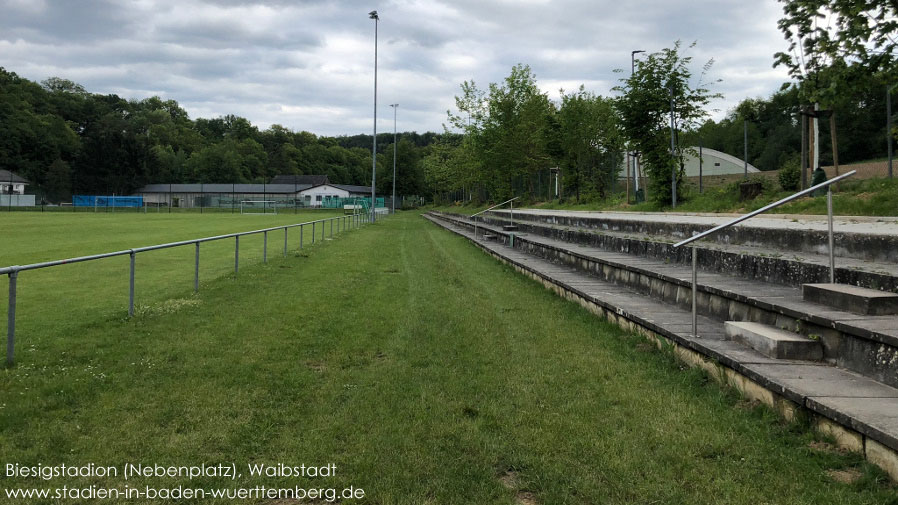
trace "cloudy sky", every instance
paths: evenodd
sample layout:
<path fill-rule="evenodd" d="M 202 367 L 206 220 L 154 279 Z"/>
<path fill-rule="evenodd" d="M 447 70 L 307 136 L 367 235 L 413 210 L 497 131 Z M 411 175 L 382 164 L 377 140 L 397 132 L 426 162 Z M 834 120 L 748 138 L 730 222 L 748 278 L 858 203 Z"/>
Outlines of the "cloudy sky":
<path fill-rule="evenodd" d="M 53 76 L 71 79 L 94 93 L 114 93 L 133 100 L 155 95 L 178 101 L 193 118 L 234 114 L 248 118 L 263 130 L 273 123 L 322 135 L 371 133 L 373 108 L 374 23 L 366 13 L 378 9 L 378 131 L 393 131 L 391 103 L 398 103 L 399 131 L 440 131 L 462 81 L 473 80 L 481 87 L 503 80 L 515 63 L 529 63 L 542 89 L 557 99 L 559 87 L 571 91 L 583 83 L 587 89 L 607 96 L 622 75 L 613 70 L 630 68 L 630 50 L 659 51 L 679 40 L 699 43 L 688 52 L 697 68 L 712 57 L 715 61 L 709 79 L 723 79 L 713 88 L 726 96 L 714 105 L 716 119 L 745 97 L 768 96 L 788 77 L 782 68 L 772 69 L 773 54 L 787 47 L 775 24 L 782 11 L 776 0 L 385 0 L 377 1 L 273 0 L 263 1 L 215 0 L 0 0 L 0 66 L 37 82 Z"/>

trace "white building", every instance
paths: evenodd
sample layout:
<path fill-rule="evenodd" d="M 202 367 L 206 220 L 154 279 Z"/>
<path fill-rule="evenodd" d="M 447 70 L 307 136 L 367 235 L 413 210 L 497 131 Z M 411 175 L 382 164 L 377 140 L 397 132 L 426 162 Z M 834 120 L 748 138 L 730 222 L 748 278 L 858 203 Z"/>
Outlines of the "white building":
<path fill-rule="evenodd" d="M 703 148 L 701 152 L 702 156 L 702 168 L 701 172 L 703 176 L 738 174 L 743 174 L 745 170 L 744 160 L 738 158 L 719 151 L 707 148 Z M 684 162 L 685 170 L 685 175 L 689 177 L 695 177 L 699 176 L 699 161 L 698 159 L 699 147 L 692 147 L 688 149 L 694 151 L 695 155 L 687 152 Z M 760 170 L 748 163 L 747 168 L 748 173 L 758 173 Z"/>
<path fill-rule="evenodd" d="M 25 191 L 25 186 L 30 183 L 23 178 L 9 171 L 0 169 L 0 194 L 10 195 L 8 194 L 23 195 Z"/>

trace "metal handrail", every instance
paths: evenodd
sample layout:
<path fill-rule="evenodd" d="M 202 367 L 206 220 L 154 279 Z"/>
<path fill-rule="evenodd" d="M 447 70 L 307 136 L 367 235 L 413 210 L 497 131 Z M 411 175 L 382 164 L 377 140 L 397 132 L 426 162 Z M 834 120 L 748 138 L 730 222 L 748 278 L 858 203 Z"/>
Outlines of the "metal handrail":
<path fill-rule="evenodd" d="M 827 187 L 828 242 L 829 266 L 830 283 L 835 283 L 834 241 L 833 232 L 833 214 L 831 185 L 855 174 L 857 171 L 853 170 L 847 173 L 801 191 L 723 224 L 710 229 L 674 244 L 674 248 L 686 245 L 765 212 L 822 188 Z M 697 248 L 693 245 L 692 252 L 692 335 L 697 338 L 697 309 L 696 305 L 697 291 Z"/>
<path fill-rule="evenodd" d="M 472 218 L 479 215 L 508 203 L 520 198 L 521 197 L 515 197 L 511 199 L 510 199 L 484 210 L 471 215 L 470 218 Z"/>
<path fill-rule="evenodd" d="M 515 197 L 495 205 L 482 211 L 476 213 L 469 216 L 472 220 L 474 224 L 474 238 L 476 241 L 477 233 L 477 222 L 475 218 L 479 215 L 511 202 L 511 223 L 513 226 L 513 201 L 521 197 Z"/>
<path fill-rule="evenodd" d="M 9 287 L 7 329 L 7 351 L 6 362 L 10 367 L 13 363 L 15 332 L 15 321 L 17 282 L 19 272 L 121 256 L 130 255 L 129 317 L 134 315 L 135 283 L 135 259 L 137 253 L 164 249 L 195 244 L 195 257 L 194 290 L 199 291 L 199 264 L 201 243 L 231 238 L 235 239 L 234 271 L 236 276 L 239 270 L 239 237 L 263 233 L 263 262 L 267 263 L 268 232 L 283 230 L 284 234 L 283 256 L 287 257 L 288 243 L 288 229 L 300 227 L 300 248 L 303 248 L 303 230 L 306 225 L 312 225 L 311 241 L 314 245 L 316 224 L 320 224 L 322 240 L 325 238 L 325 222 L 330 222 L 330 235 L 333 236 L 334 221 L 338 224 L 337 231 L 345 230 L 349 227 L 358 228 L 363 224 L 369 222 L 370 216 L 366 213 L 357 212 L 353 214 L 261 229 L 193 239 L 141 247 L 105 253 L 22 265 L 15 265 L 0 268 L 0 275 L 9 275 Z"/>

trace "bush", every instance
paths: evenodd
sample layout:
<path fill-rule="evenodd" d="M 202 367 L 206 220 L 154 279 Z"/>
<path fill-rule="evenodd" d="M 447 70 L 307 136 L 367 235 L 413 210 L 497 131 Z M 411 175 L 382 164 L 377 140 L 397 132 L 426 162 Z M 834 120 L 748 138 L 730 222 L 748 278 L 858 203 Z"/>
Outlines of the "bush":
<path fill-rule="evenodd" d="M 794 191 L 798 189 L 800 184 L 801 174 L 798 159 L 792 158 L 783 163 L 783 164 L 779 174 L 779 182 L 781 187 L 785 190 L 790 191 Z"/>

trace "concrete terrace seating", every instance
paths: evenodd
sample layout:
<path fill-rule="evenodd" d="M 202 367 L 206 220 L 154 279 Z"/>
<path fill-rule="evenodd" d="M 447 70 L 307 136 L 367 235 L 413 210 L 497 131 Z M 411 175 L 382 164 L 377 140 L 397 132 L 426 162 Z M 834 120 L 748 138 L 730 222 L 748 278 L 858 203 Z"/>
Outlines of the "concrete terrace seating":
<path fill-rule="evenodd" d="M 765 226 L 753 230 L 746 222 L 713 242 L 698 241 L 698 336 L 691 335 L 691 251 L 672 249 L 672 243 L 714 225 L 688 216 L 681 222 L 575 213 L 514 211 L 514 222 L 518 230 L 512 234 L 502 229 L 509 222 L 507 210 L 482 215 L 475 242 L 483 249 L 561 294 L 624 326 L 673 343 L 682 359 L 707 370 L 713 377 L 736 386 L 747 395 L 771 405 L 788 417 L 808 411 L 819 429 L 834 435 L 843 446 L 863 453 L 898 480 L 898 316 L 858 314 L 803 299 L 800 285 L 828 281 L 828 259 L 824 254 L 827 240 L 816 227 L 781 219 L 789 226 Z M 836 281 L 872 289 L 898 290 L 898 267 L 894 260 L 898 236 L 865 234 L 856 237 L 842 229 L 837 236 Z M 473 224 L 465 216 L 431 213 L 428 219 L 472 240 Z"/>

